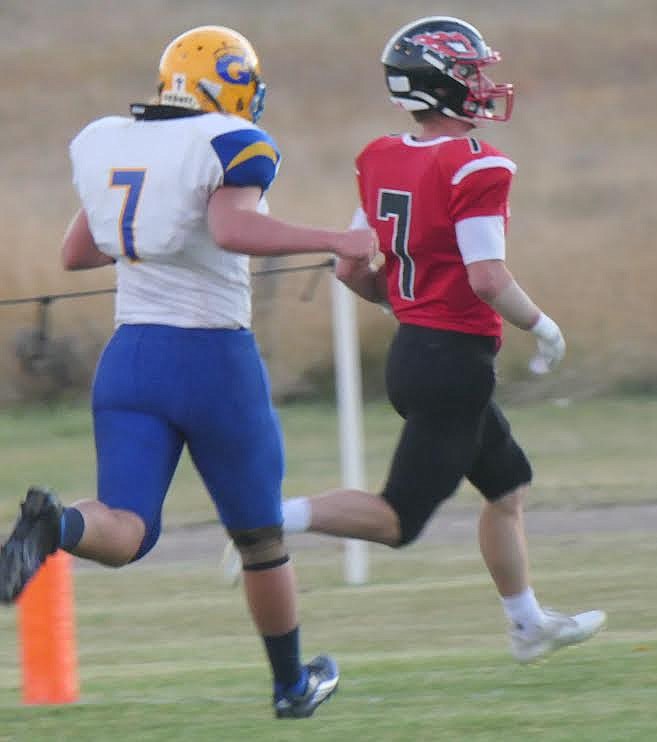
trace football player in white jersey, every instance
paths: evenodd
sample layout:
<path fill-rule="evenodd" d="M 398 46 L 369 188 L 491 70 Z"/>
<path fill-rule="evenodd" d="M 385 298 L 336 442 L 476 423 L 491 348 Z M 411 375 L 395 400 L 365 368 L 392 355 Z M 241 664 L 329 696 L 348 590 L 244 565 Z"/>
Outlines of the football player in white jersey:
<path fill-rule="evenodd" d="M 116 331 L 101 354 L 92 390 L 98 476 L 97 498 L 64 507 L 52 491 L 30 488 L 15 528 L 0 554 L 0 601 L 13 602 L 49 554 L 59 548 L 106 565 L 121 566 L 141 558 L 152 549 L 159 537 L 163 502 L 185 444 L 223 522 L 243 559 L 245 590 L 252 617 L 263 639 L 273 672 L 275 713 L 278 718 L 307 717 L 336 690 L 339 674 L 335 662 L 326 655 L 301 664 L 294 574 L 282 536 L 281 489 L 283 454 L 280 429 L 270 396 L 267 376 L 251 330 L 249 255 L 283 255 L 328 252 L 342 258 L 369 258 L 377 251 L 373 230 L 335 231 L 298 226 L 269 217 L 263 196 L 277 174 L 280 156 L 273 139 L 257 125 L 265 95 L 257 56 L 248 40 L 229 28 L 205 25 L 182 34 L 169 44 L 160 59 L 158 103 L 132 106 L 132 117 L 109 116 L 89 124 L 74 138 L 70 150 L 75 184 L 82 204 L 65 235 L 61 256 L 67 271 L 117 264 Z"/>

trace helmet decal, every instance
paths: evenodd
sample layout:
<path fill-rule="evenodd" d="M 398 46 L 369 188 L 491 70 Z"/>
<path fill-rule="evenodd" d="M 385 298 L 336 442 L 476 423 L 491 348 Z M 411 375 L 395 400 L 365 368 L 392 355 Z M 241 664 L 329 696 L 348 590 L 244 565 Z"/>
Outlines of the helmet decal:
<path fill-rule="evenodd" d="M 449 32 L 443 31 L 438 31 L 431 33 L 424 33 L 414 36 L 409 40 L 416 45 L 420 45 L 444 55 L 454 57 L 460 59 L 475 59 L 479 56 L 478 52 L 467 37 L 462 33 L 454 31 Z"/>
<path fill-rule="evenodd" d="M 260 77 L 260 68 L 258 58 L 250 42 L 242 35 L 230 28 L 218 26 L 203 26 L 187 31 L 171 41 L 162 54 L 159 66 L 159 103 L 203 111 L 238 115 L 254 123 L 262 112 L 265 86 Z"/>
<path fill-rule="evenodd" d="M 215 66 L 217 74 L 224 80 L 230 83 L 247 85 L 251 81 L 252 77 L 251 71 L 246 62 L 245 58 L 237 55 L 225 55 L 218 59 Z"/>
<path fill-rule="evenodd" d="M 197 107 L 196 101 L 193 95 L 189 94 L 186 89 L 187 83 L 187 78 L 185 73 L 179 72 L 174 72 L 171 78 L 171 88 L 167 90 L 162 89 L 160 96 L 161 102 L 169 105 L 193 108 Z"/>
<path fill-rule="evenodd" d="M 478 30 L 470 24 L 457 18 L 444 16 L 432 16 L 418 19 L 404 26 L 391 36 L 382 53 L 381 60 L 392 102 L 410 111 L 434 110 L 446 116 L 473 123 L 477 120 L 504 121 L 510 118 L 513 102 L 513 86 L 508 83 L 496 84 L 483 71 L 501 60 L 500 54 L 490 48 Z"/>

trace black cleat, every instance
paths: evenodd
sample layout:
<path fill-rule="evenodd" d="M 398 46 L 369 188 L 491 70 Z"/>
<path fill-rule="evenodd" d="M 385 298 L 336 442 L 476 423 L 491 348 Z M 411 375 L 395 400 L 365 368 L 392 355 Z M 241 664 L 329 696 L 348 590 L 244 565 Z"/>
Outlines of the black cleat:
<path fill-rule="evenodd" d="M 332 658 L 324 655 L 320 655 L 307 664 L 308 680 L 305 692 L 298 695 L 285 695 L 274 699 L 274 710 L 277 718 L 303 718 L 310 717 L 321 703 L 327 700 L 336 692 L 339 680 L 339 673 L 338 666 Z"/>
<path fill-rule="evenodd" d="M 36 573 L 47 557 L 58 549 L 60 538 L 60 523 L 63 507 L 55 494 L 48 490 L 35 487 L 30 487 L 25 500 L 21 505 L 21 512 L 13 531 L 5 545 L 0 549 L 0 603 L 11 603 L 19 596 L 29 581 Z"/>

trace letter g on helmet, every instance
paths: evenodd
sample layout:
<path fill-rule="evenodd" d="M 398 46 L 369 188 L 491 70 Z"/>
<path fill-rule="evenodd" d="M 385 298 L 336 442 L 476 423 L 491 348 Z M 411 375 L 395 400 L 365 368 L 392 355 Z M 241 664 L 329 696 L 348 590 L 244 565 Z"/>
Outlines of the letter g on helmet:
<path fill-rule="evenodd" d="M 171 41 L 162 54 L 159 65 L 159 103 L 208 112 L 218 112 L 237 115 L 254 122 L 260 117 L 264 106 L 265 86 L 260 77 L 260 66 L 255 50 L 246 38 L 232 29 L 218 26 L 202 26 L 185 32 Z"/>

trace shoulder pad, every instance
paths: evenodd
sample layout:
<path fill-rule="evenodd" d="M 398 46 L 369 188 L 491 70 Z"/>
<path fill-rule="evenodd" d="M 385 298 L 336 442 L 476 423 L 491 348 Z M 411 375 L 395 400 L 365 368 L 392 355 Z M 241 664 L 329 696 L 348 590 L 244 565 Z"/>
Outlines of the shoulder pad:
<path fill-rule="evenodd" d="M 440 148 L 440 157 L 444 167 L 444 172 L 450 175 L 452 185 L 457 185 L 471 173 L 494 168 L 502 168 L 514 174 L 517 168 L 514 162 L 501 152 L 487 143 L 472 137 L 462 137 L 443 143 Z"/>
<path fill-rule="evenodd" d="M 110 128 L 114 128 L 129 125 L 132 119 L 128 117 L 115 115 L 117 116 L 108 116 L 92 121 L 82 128 L 75 138 L 77 138 L 98 130 Z"/>
<path fill-rule="evenodd" d="M 389 134 L 391 135 L 386 135 L 373 140 L 363 147 L 356 159 L 358 161 L 369 154 L 375 152 L 383 150 L 387 147 L 398 142 L 401 135 L 399 134 Z"/>
<path fill-rule="evenodd" d="M 259 186 L 263 191 L 267 189 L 276 176 L 280 161 L 280 154 L 274 141 L 267 132 L 254 125 L 225 129 L 211 138 L 211 145 L 220 162 L 224 172 L 224 184 L 239 186 Z"/>

